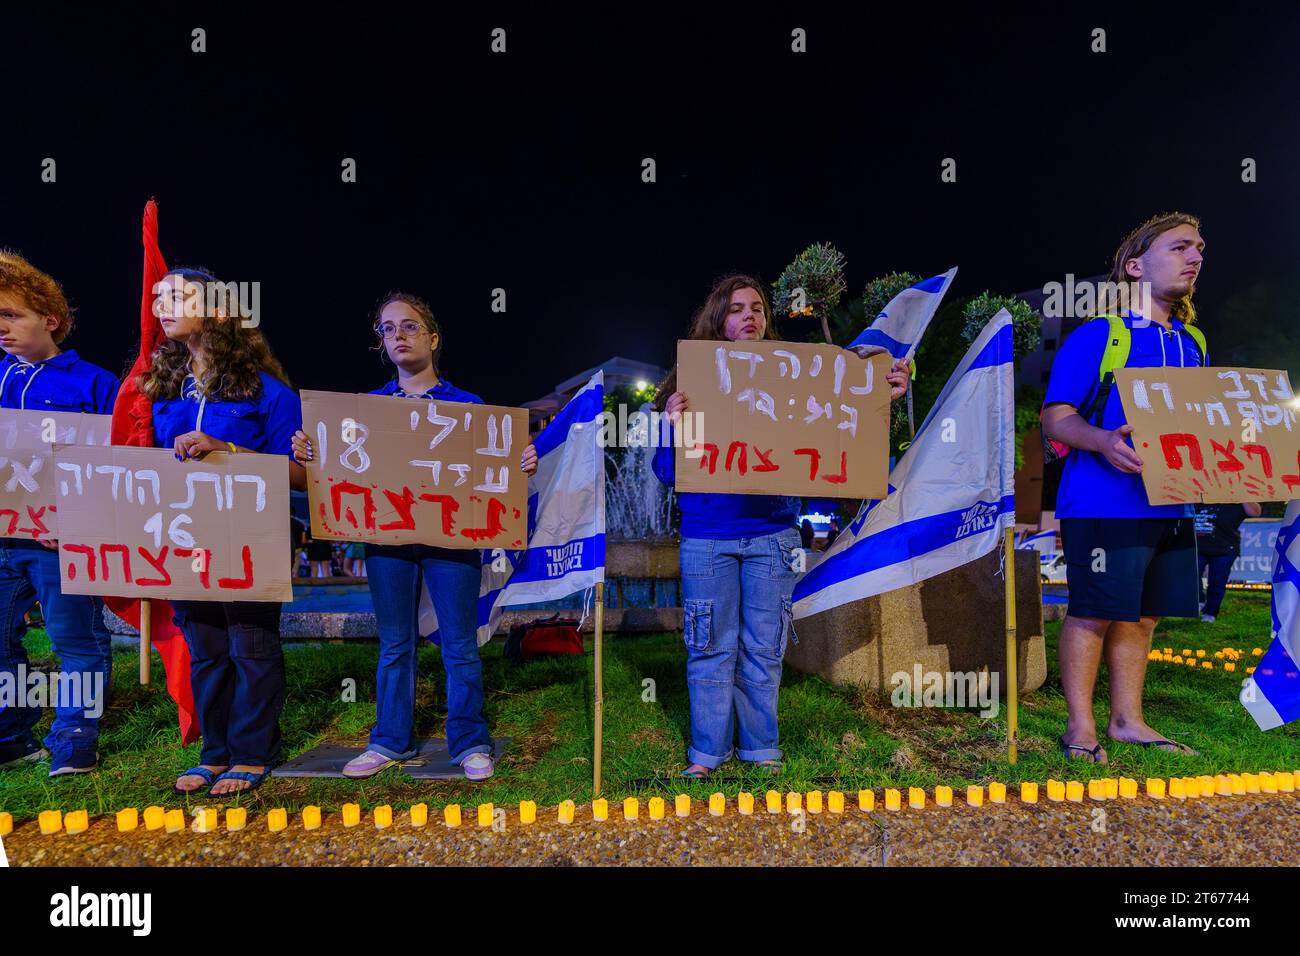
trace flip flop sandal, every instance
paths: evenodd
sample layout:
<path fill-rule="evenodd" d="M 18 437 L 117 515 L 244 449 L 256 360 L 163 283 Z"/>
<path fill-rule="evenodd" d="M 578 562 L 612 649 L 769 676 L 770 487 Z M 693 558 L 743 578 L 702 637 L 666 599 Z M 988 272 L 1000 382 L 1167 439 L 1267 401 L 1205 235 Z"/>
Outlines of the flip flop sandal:
<path fill-rule="evenodd" d="M 197 766 L 187 770 L 179 776 L 198 776 L 204 780 L 204 784 L 200 786 L 188 790 L 173 786 L 173 792 L 179 795 L 185 796 L 197 793 L 205 787 L 210 788 L 215 782 L 217 775 L 215 772 L 201 766 Z"/>
<path fill-rule="evenodd" d="M 260 773 L 245 771 L 227 771 L 216 777 L 214 784 L 228 779 L 248 782 L 250 786 L 243 789 L 221 794 L 208 794 L 217 798 L 234 797 L 250 793 L 258 787 L 270 774 L 272 768 L 268 766 Z"/>
<path fill-rule="evenodd" d="M 773 776 L 779 775 L 783 770 L 783 761 L 772 759 L 755 762 L 755 766 L 764 770 Z"/>
<path fill-rule="evenodd" d="M 1199 753 L 1192 748 L 1184 744 L 1163 738 L 1158 740 L 1132 742 L 1144 748 L 1155 747 L 1162 749 L 1166 752 L 1183 754 L 1189 756 L 1199 756 Z M 1174 749 L 1164 750 L 1166 748 L 1172 748 Z"/>
<path fill-rule="evenodd" d="M 712 771 L 706 769 L 702 771 L 698 770 L 692 770 L 688 767 L 681 772 L 679 776 L 685 778 L 701 780 L 707 779 L 710 775 Z"/>
<path fill-rule="evenodd" d="M 1061 752 L 1068 758 L 1073 759 L 1070 751 L 1077 751 L 1089 755 L 1090 761 L 1095 764 L 1102 764 L 1106 762 L 1101 759 L 1102 747 L 1100 743 L 1091 748 L 1067 743 L 1063 735 L 1058 741 Z"/>

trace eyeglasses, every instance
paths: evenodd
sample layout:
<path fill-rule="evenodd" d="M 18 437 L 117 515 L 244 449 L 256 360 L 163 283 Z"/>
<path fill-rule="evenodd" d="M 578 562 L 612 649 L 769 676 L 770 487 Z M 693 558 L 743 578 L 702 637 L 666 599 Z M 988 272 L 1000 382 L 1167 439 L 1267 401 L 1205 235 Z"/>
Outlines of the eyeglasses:
<path fill-rule="evenodd" d="M 404 337 L 413 338 L 420 334 L 429 331 L 420 323 L 408 320 L 396 325 L 389 323 L 379 323 L 374 326 L 374 331 L 385 339 L 392 339 L 396 337 L 399 331 Z"/>

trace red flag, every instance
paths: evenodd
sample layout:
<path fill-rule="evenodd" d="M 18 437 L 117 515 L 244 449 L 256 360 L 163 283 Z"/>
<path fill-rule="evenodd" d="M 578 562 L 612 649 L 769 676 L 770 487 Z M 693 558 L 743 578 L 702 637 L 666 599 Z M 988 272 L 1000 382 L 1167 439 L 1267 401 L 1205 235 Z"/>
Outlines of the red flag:
<path fill-rule="evenodd" d="M 156 284 L 166 275 L 166 266 L 158 244 L 157 203 L 151 199 L 145 206 L 143 218 L 144 269 L 140 315 L 140 350 L 132 369 L 119 388 L 113 411 L 111 434 L 113 444 L 153 447 L 152 400 L 135 386 L 135 377 L 150 368 L 152 352 L 165 337 L 161 325 L 153 310 Z M 183 743 L 188 744 L 199 738 L 200 733 L 190 682 L 190 658 L 183 634 L 173 623 L 170 602 L 154 599 L 150 601 L 153 647 L 158 650 L 164 665 L 168 691 L 177 704 L 179 723 Z M 119 617 L 138 628 L 140 621 L 140 602 L 132 598 L 106 597 L 105 602 Z"/>

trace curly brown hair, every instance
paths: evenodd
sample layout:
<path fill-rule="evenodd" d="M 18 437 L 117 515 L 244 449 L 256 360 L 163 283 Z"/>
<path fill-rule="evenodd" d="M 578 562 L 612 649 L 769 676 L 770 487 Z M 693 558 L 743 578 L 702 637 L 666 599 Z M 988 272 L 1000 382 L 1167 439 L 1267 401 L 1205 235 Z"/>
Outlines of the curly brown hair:
<path fill-rule="evenodd" d="M 0 253 L 0 292 L 16 295 L 33 311 L 42 317 L 53 316 L 59 323 L 51 333 L 54 343 L 61 344 L 71 332 L 74 322 L 72 310 L 59 283 L 50 276 L 38 269 L 22 256 L 13 250 L 2 249 Z"/>
<path fill-rule="evenodd" d="M 692 340 L 725 340 L 725 327 L 733 293 L 738 289 L 751 288 L 758 292 L 762 301 L 766 320 L 763 338 L 767 340 L 781 340 L 775 326 L 775 318 L 772 313 L 769 296 L 765 285 L 753 277 L 745 274 L 728 274 L 716 280 L 705 301 L 694 316 L 688 338 Z M 677 390 L 677 369 L 675 363 L 673 368 L 658 386 L 653 406 L 656 411 L 663 411 L 668 398 Z"/>
<path fill-rule="evenodd" d="M 229 285 L 218 290 L 219 307 L 226 318 L 219 319 L 205 310 L 201 320 L 200 330 L 191 342 L 206 355 L 208 362 L 204 380 L 198 384 L 203 394 L 229 401 L 251 400 L 261 394 L 260 373 L 264 371 L 291 388 L 290 381 L 259 328 L 246 326 L 236 319 L 240 312 Z M 189 344 L 166 339 L 153 351 L 150 369 L 137 377 L 136 386 L 148 397 L 155 400 L 181 397 L 183 381 L 190 372 L 191 349 Z M 177 275 L 187 282 L 202 286 L 219 282 L 212 273 L 202 269 L 180 268 L 168 271 L 168 276 Z"/>

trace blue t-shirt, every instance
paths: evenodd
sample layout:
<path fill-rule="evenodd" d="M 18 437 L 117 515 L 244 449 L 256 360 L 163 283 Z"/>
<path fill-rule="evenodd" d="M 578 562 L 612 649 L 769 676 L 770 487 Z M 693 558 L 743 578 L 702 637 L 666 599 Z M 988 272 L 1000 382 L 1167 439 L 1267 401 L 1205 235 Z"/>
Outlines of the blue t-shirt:
<path fill-rule="evenodd" d="M 464 403 L 485 404 L 482 398 L 477 395 L 461 389 L 453 385 L 445 379 L 440 378 L 437 384 L 432 388 L 422 393 L 414 394 L 407 393 L 400 385 L 397 379 L 393 379 L 380 388 L 372 391 L 370 394 L 393 396 Z"/>
<path fill-rule="evenodd" d="M 1148 499 L 1141 475 L 1121 472 L 1098 453 L 1074 449 L 1067 455 L 1058 493 L 1056 514 L 1057 518 L 1094 517 L 1137 518 L 1184 517 L 1191 513 L 1189 505 L 1179 504 L 1152 506 Z M 1053 363 L 1044 405 L 1069 404 L 1085 416 L 1099 383 L 1098 374 L 1109 334 L 1108 320 L 1097 318 L 1084 324 L 1066 338 Z M 1194 367 L 1204 365 L 1198 345 L 1178 319 L 1172 319 L 1172 332 L 1153 322 L 1134 326 L 1142 321 L 1131 314 L 1124 319 L 1133 336 L 1126 368 L 1175 367 Z M 1105 407 L 1101 426 L 1109 431 L 1127 423 L 1118 388 L 1112 388 Z"/>
<path fill-rule="evenodd" d="M 262 387 L 258 396 L 249 400 L 226 401 L 216 397 L 201 398 L 191 375 L 183 383 L 181 397 L 154 401 L 152 405 L 155 442 L 158 447 L 172 447 L 177 436 L 190 431 L 200 431 L 215 438 L 259 453 L 291 455 L 291 437 L 302 425 L 302 413 L 299 395 L 265 371 L 259 373 Z"/>
<path fill-rule="evenodd" d="M 96 414 L 111 414 L 118 389 L 118 379 L 108 371 L 81 359 L 75 350 L 67 350 L 43 362 L 31 363 L 7 353 L 0 363 L 0 407 L 4 408 Z"/>
<path fill-rule="evenodd" d="M 776 533 L 797 526 L 802 503 L 800 497 L 743 494 L 679 492 L 677 498 L 681 514 L 681 537 L 726 540 L 755 537 Z M 675 485 L 675 451 L 670 438 L 656 448 L 651 467 L 661 482 L 669 486 Z"/>

